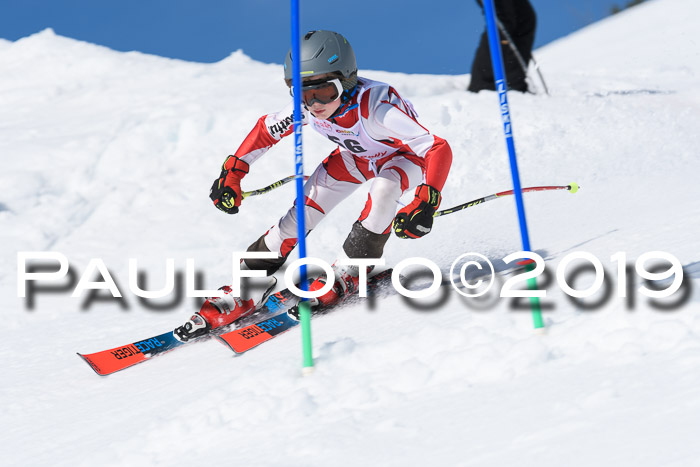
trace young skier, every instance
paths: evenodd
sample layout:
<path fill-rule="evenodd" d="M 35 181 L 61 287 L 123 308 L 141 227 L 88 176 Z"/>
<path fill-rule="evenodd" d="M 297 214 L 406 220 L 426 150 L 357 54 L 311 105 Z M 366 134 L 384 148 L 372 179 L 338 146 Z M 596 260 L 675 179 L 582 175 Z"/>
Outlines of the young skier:
<path fill-rule="evenodd" d="M 387 84 L 358 77 L 355 54 L 347 40 L 338 33 L 320 30 L 308 32 L 301 41 L 301 59 L 303 122 L 339 146 L 316 169 L 305 184 L 305 224 L 308 234 L 337 205 L 366 181 L 372 180 L 367 201 L 344 243 L 341 258 L 380 258 L 392 230 L 400 238 L 409 239 L 420 238 L 431 231 L 434 214 L 440 204 L 441 195 L 452 161 L 451 149 L 446 141 L 432 134 L 417 121 L 417 115 L 410 103 L 402 98 L 394 88 Z M 241 182 L 253 164 L 281 139 L 293 133 L 293 103 L 282 112 L 262 116 L 235 153 L 227 158 L 211 189 L 210 197 L 217 208 L 229 214 L 238 213 L 242 200 Z M 227 294 L 220 298 L 211 298 L 176 334 L 184 339 L 203 334 L 214 328 L 226 325 L 254 311 L 259 298 L 247 296 L 235 297 Z M 269 276 L 281 267 L 297 243 L 297 209 L 293 205 L 277 223 L 250 245 L 248 251 L 277 253 L 277 259 L 244 259 L 244 265 L 250 269 L 265 270 Z M 357 290 L 359 268 L 340 265 L 337 260 L 333 265 L 335 280 L 331 290 L 311 303 L 328 305 Z M 415 188 L 414 200 L 397 212 L 397 203 L 402 194 Z M 290 51 L 285 58 L 285 81 L 291 92 L 292 60 Z M 325 278 L 310 281 L 309 290 L 320 290 L 325 284 Z"/>

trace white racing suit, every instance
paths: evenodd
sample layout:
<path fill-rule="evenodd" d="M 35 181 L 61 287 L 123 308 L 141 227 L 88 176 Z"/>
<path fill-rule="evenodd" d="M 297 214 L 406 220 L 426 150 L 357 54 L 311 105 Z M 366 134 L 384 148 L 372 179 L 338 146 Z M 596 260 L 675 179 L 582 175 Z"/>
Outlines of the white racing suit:
<path fill-rule="evenodd" d="M 316 119 L 308 110 L 303 109 L 303 122 L 339 146 L 317 167 L 305 185 L 305 225 L 308 233 L 339 203 L 366 181 L 372 180 L 367 202 L 344 245 L 345 254 L 352 258 L 380 258 L 398 207 L 397 202 L 403 193 L 424 182 L 439 190 L 443 188 L 452 161 L 452 153 L 446 141 L 432 134 L 418 123 L 416 113 L 410 103 L 402 99 L 392 86 L 360 77 L 356 88 L 329 120 Z M 292 105 L 282 112 L 262 116 L 234 155 L 251 165 L 283 137 L 292 134 Z M 280 260 L 245 260 L 248 267 L 266 270 L 271 274 L 280 267 L 297 243 L 297 213 L 294 205 L 278 222 L 249 247 L 249 251 L 270 251 L 279 253 Z"/>

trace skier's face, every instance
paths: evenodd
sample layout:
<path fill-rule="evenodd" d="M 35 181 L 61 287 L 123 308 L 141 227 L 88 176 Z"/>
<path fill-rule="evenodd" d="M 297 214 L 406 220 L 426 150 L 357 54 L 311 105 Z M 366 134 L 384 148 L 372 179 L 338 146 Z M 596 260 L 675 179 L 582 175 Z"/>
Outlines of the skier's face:
<path fill-rule="evenodd" d="M 340 93 L 342 93 L 339 82 L 335 80 L 339 90 L 334 93 L 339 96 L 332 101 L 327 103 L 323 103 L 318 99 L 311 99 L 311 105 L 305 104 L 308 109 L 314 117 L 324 120 L 327 119 L 334 114 L 341 104 Z M 331 74 L 328 75 L 314 76 L 302 80 L 303 85 L 320 82 L 326 80 L 331 80 L 338 77 Z M 325 89 L 320 89 L 319 92 L 320 95 L 329 91 Z M 313 90 L 308 92 L 313 96 L 311 97 L 316 97 Z M 330 87 L 332 91 L 332 84 L 327 87 Z"/>
<path fill-rule="evenodd" d="M 314 117 L 324 120 L 329 118 L 330 116 L 334 114 L 341 104 L 340 99 L 336 99 L 336 100 L 330 103 L 326 104 L 321 104 L 317 101 L 313 103 L 311 107 L 308 107 L 309 110 Z"/>

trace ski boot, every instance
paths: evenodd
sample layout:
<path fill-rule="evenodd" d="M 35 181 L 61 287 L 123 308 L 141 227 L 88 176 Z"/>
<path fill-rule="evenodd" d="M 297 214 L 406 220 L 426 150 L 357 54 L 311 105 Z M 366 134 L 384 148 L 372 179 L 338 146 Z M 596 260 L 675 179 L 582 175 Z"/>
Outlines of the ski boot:
<path fill-rule="evenodd" d="M 311 307 L 314 308 L 321 306 L 326 307 L 334 305 L 338 303 L 347 297 L 355 293 L 359 290 L 359 268 L 356 266 L 339 266 L 335 264 L 332 267 L 335 273 L 334 284 L 330 291 L 316 298 L 309 299 Z M 308 289 L 310 291 L 315 291 L 324 287 L 327 283 L 325 277 L 319 277 L 312 281 Z"/>
<path fill-rule="evenodd" d="M 254 312 L 258 304 L 262 303 L 270 294 L 277 282 L 276 278 L 268 277 L 262 294 L 253 292 L 248 295 L 243 292 L 241 297 L 235 297 L 231 295 L 231 286 L 224 286 L 220 288 L 225 294 L 221 297 L 209 297 L 198 312 L 194 313 L 186 323 L 174 330 L 174 334 L 177 339 L 184 342 L 207 334 L 213 330 L 230 324 Z"/>

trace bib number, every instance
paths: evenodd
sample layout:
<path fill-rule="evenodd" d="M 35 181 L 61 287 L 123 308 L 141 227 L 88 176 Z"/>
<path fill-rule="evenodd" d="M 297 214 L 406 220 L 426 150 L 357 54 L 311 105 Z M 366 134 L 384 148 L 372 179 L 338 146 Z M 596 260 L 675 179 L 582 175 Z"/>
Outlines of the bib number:
<path fill-rule="evenodd" d="M 363 148 L 358 141 L 351 139 L 346 139 L 342 141 L 338 137 L 329 135 L 328 138 L 335 143 L 354 153 L 362 153 L 367 151 Z"/>

